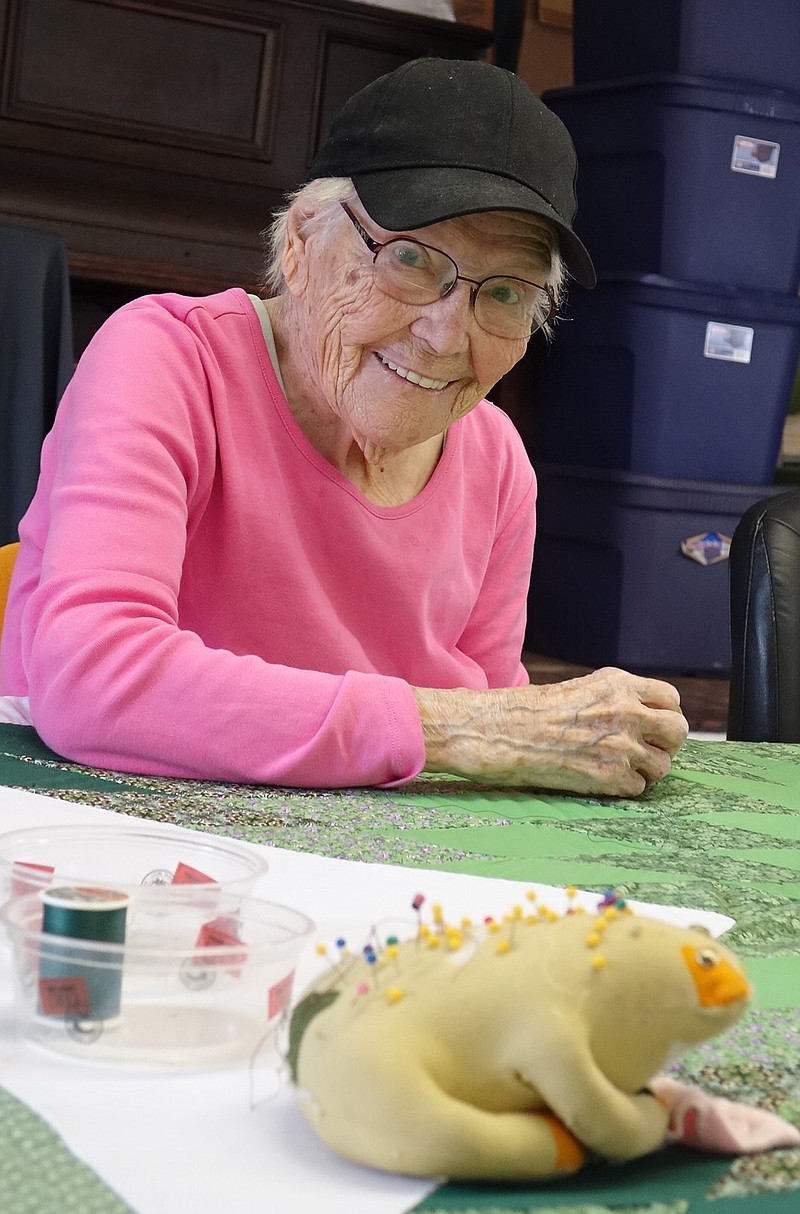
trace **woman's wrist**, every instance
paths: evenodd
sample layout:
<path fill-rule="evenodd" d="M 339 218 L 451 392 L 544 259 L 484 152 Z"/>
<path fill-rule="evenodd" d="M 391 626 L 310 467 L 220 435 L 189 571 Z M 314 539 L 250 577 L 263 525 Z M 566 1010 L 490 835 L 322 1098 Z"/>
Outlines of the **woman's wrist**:
<path fill-rule="evenodd" d="M 446 772 L 481 779 L 490 778 L 515 765 L 515 752 L 519 752 L 519 740 L 509 737 L 507 723 L 509 692 L 504 689 L 487 690 L 413 688 L 419 710 L 426 753 L 425 771 Z"/>

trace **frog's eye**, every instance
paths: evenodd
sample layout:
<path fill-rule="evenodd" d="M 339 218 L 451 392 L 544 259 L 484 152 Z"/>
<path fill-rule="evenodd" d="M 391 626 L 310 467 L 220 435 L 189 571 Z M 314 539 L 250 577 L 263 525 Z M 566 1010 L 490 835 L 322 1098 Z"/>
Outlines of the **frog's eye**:
<path fill-rule="evenodd" d="M 719 963 L 719 955 L 713 949 L 706 949 L 699 951 L 696 955 L 696 960 L 698 965 L 703 968 L 708 969 L 712 968 Z"/>

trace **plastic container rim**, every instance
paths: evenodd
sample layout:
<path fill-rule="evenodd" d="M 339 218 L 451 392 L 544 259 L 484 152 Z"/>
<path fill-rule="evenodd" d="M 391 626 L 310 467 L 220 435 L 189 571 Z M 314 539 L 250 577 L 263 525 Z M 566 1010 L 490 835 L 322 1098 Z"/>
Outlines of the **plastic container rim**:
<path fill-rule="evenodd" d="M 8 901 L 0 907 L 0 918 L 13 948 L 36 952 L 41 957 L 62 959 L 67 946 L 75 960 L 101 968 L 118 968 L 123 959 L 138 967 L 148 962 L 162 964 L 189 958 L 200 958 L 219 965 L 241 963 L 242 954 L 246 952 L 248 962 L 262 954 L 276 955 L 288 948 L 293 948 L 314 930 L 314 921 L 299 909 L 282 904 L 249 897 L 241 911 L 244 922 L 262 914 L 259 921 L 268 927 L 273 926 L 286 933 L 283 939 L 254 943 L 244 940 L 229 944 L 194 944 L 171 948 L 90 940 L 44 932 L 38 924 L 35 928 L 26 925 L 25 916 L 37 912 L 42 905 L 40 893 L 36 892 Z M 289 922 L 272 923 L 265 912 L 277 913 Z"/>
<path fill-rule="evenodd" d="M 197 839 L 187 838 L 184 833 L 169 828 L 157 829 L 149 827 L 70 824 L 59 825 L 22 828 L 0 834 L 0 868 L 6 867 L 11 873 L 38 862 L 23 860 L 21 856 L 9 857 L 9 850 L 18 846 L 47 844 L 51 841 L 57 845 L 60 840 L 80 840 L 102 842 L 128 839 L 136 842 L 179 843 L 189 848 L 245 862 L 252 868 L 254 879 L 267 874 L 270 864 L 259 852 L 245 845 L 230 841 L 226 838 L 219 841 L 198 833 Z M 84 882 L 106 881 L 102 874 L 84 873 L 69 879 Z M 214 880 L 206 884 L 222 887 L 227 883 Z M 185 890 L 188 886 L 177 885 L 174 890 Z M 114 880 L 115 885 L 127 883 Z M 31 869 L 32 879 L 36 869 Z"/>

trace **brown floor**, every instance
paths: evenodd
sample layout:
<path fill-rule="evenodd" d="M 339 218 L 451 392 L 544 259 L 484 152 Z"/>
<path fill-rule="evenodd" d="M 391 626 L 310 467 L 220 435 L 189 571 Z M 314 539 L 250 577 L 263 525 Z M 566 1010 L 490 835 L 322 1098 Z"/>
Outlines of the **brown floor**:
<path fill-rule="evenodd" d="M 658 676 L 674 684 L 680 692 L 682 707 L 692 731 L 724 733 L 726 728 L 729 686 L 729 681 L 722 677 L 691 677 L 683 675 L 673 676 L 667 673 Z M 533 683 L 556 682 L 588 673 L 591 668 L 572 664 L 555 659 L 525 652 L 522 657 Z"/>

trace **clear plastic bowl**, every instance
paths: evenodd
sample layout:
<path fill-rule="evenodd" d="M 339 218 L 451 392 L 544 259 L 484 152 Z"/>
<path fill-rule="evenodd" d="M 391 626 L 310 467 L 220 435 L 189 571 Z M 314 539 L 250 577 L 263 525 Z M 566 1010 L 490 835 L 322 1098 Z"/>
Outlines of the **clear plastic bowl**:
<path fill-rule="evenodd" d="M 290 1004 L 295 966 L 314 923 L 299 911 L 271 902 L 218 892 L 212 907 L 202 886 L 194 888 L 195 897 L 130 900 L 123 944 L 42 932 L 43 905 L 41 891 L 14 898 L 0 909 L 0 917 L 13 951 L 14 1017 L 23 1036 L 46 1048 L 89 1061 L 132 1067 L 191 1068 L 233 1064 L 250 1059 L 268 1044 Z M 99 989 L 117 999 L 111 1015 L 107 998 L 98 1002 L 104 1011 L 93 1016 L 90 993 Z"/>
<path fill-rule="evenodd" d="M 0 903 L 53 885 L 98 884 L 112 886 L 137 898 L 163 895 L 168 890 L 170 896 L 179 900 L 191 895 L 203 877 L 208 887 L 246 895 L 269 868 L 266 859 L 256 850 L 224 840 L 217 841 L 197 833 L 133 825 L 115 826 L 94 824 L 28 828 L 0 834 Z"/>

